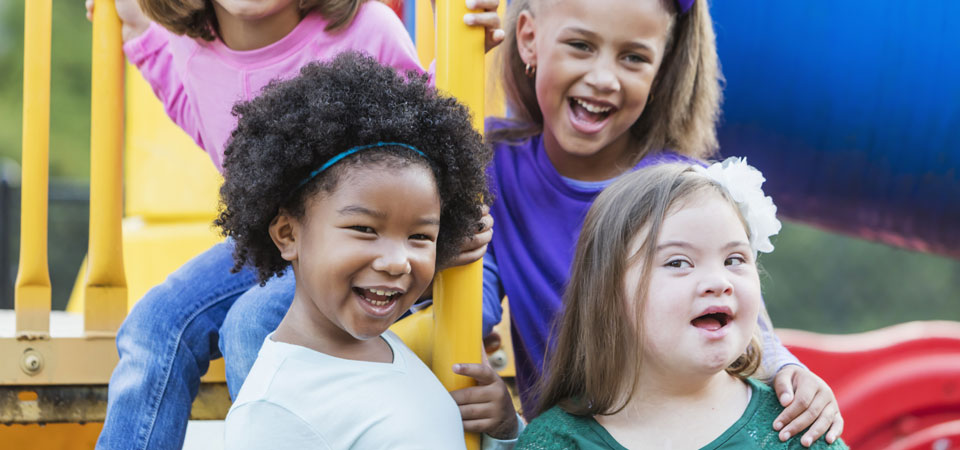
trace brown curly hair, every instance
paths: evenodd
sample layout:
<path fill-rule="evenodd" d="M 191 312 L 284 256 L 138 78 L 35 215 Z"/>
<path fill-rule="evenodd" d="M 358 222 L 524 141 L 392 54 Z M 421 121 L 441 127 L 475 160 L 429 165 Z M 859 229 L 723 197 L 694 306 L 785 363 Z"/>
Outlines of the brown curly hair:
<path fill-rule="evenodd" d="M 461 244 L 474 233 L 482 214 L 483 199 L 489 199 L 484 169 L 491 156 L 479 133 L 472 127 L 468 110 L 453 98 L 442 95 L 428 85 L 427 76 L 410 71 L 403 76 L 367 56 L 352 52 L 341 54 L 330 62 L 308 64 L 295 79 L 271 82 L 258 98 L 234 106 L 233 112 L 238 118 L 238 125 L 225 149 L 224 182 L 220 190 L 220 212 L 214 224 L 235 241 L 235 272 L 247 264 L 256 268 L 261 284 L 274 275 L 281 275 L 290 262 L 283 259 L 269 235 L 269 225 L 281 209 L 296 218 L 303 218 L 306 201 L 319 192 L 333 192 L 345 172 L 358 165 L 391 166 L 413 164 L 429 166 L 435 177 L 441 201 L 440 233 L 437 240 L 437 265 L 441 266 L 458 254 Z M 418 148 L 424 156 L 403 148 L 391 147 L 349 155 L 302 186 L 301 181 L 330 159 L 350 148 L 379 142 L 399 142 Z"/>

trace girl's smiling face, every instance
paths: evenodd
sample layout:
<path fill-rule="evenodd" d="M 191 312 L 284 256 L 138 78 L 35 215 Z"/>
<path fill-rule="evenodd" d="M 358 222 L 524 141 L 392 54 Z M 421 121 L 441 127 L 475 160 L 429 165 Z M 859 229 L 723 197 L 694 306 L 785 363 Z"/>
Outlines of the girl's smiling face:
<path fill-rule="evenodd" d="M 650 270 L 648 294 L 642 310 L 640 332 L 642 336 L 642 371 L 653 370 L 661 376 L 708 375 L 719 373 L 744 353 L 756 329 L 761 299 L 760 284 L 755 260 L 744 225 L 734 207 L 717 192 L 704 191 L 682 200 L 673 206 L 663 221 Z M 625 279 L 626 297 L 636 306 L 635 294 L 639 285 L 642 260 L 629 266 Z M 634 240 L 630 254 L 636 254 L 647 233 L 642 231 Z"/>
<path fill-rule="evenodd" d="M 541 0 L 534 16 L 528 11 L 522 12 L 517 25 L 518 49 L 524 62 L 536 67 L 536 97 L 543 115 L 545 145 L 553 163 L 561 174 L 575 178 L 597 178 L 577 171 L 599 165 L 610 170 L 631 156 L 627 150 L 630 143 L 629 129 L 641 115 L 662 60 L 672 17 L 659 0 L 571 0 L 557 1 Z M 594 173 L 607 179 L 619 173 Z"/>
<path fill-rule="evenodd" d="M 436 248 L 441 212 L 441 203 L 433 173 L 421 164 L 411 164 L 398 168 L 394 165 L 373 164 L 369 166 L 344 168 L 333 192 L 321 192 L 306 202 L 303 219 L 290 221 L 290 232 L 295 238 L 286 246 L 278 245 L 284 258 L 293 262 L 296 279 L 296 301 L 303 303 L 316 332 L 331 342 L 346 342 L 369 339 L 380 335 L 406 311 L 428 286 L 434 275 Z"/>

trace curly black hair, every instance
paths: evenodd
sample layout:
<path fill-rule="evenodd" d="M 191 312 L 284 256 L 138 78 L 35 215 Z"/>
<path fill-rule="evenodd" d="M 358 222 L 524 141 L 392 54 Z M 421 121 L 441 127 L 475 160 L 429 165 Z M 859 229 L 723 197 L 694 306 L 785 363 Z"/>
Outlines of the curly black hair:
<path fill-rule="evenodd" d="M 234 272 L 249 264 L 256 269 L 261 284 L 274 275 L 281 275 L 290 262 L 283 259 L 268 233 L 269 226 L 281 209 L 296 218 L 303 218 L 306 201 L 316 193 L 333 191 L 342 175 L 352 166 L 377 164 L 390 166 L 414 164 L 429 165 L 435 177 L 441 201 L 440 231 L 437 242 L 437 265 L 441 266 L 458 254 L 461 244 L 476 232 L 484 199 L 489 199 L 484 169 L 491 156 L 480 135 L 471 125 L 470 112 L 453 98 L 441 95 L 429 85 L 427 76 L 412 71 L 401 74 L 362 54 L 347 52 L 326 63 L 312 63 L 303 67 L 295 79 L 268 83 L 258 98 L 234 105 L 233 114 L 238 117 L 238 124 L 225 150 L 224 182 L 220 190 L 219 215 L 214 222 L 223 235 L 235 239 Z M 393 147 L 359 152 L 348 156 L 304 185 L 298 186 L 310 173 L 335 156 L 352 147 L 379 142 L 405 143 L 420 150 L 427 158 L 405 148 Z"/>

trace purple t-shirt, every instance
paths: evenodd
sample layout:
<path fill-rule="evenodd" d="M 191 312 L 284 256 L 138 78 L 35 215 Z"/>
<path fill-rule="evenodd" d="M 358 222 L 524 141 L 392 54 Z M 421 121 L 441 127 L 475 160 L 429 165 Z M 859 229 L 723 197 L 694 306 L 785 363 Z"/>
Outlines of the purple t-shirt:
<path fill-rule="evenodd" d="M 541 134 L 518 143 L 495 143 L 493 161 L 488 170 L 490 188 L 495 198 L 490 212 L 495 221 L 496 230 L 484 261 L 484 332 L 488 333 L 500 320 L 502 312 L 500 301 L 504 295 L 508 296 L 511 318 L 511 328 L 518 387 L 524 411 L 531 410 L 532 389 L 541 372 L 552 320 L 562 307 L 562 295 L 568 280 L 578 236 L 590 206 L 606 184 L 600 183 L 571 183 L 558 173 L 547 156 Z M 765 357 L 770 354 L 774 372 L 784 364 L 799 363 L 783 346 L 767 326 L 763 327 Z M 663 163 L 684 162 L 703 164 L 699 161 L 668 151 L 645 156 L 632 170 Z M 487 131 L 505 125 L 498 121 L 487 121 Z"/>

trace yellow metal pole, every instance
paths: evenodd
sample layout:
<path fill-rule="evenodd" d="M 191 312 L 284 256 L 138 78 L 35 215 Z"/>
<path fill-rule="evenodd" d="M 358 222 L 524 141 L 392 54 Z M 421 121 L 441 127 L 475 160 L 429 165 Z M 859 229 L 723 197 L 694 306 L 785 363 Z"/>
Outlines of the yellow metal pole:
<path fill-rule="evenodd" d="M 123 264 L 121 223 L 122 213 L 123 78 L 124 61 L 121 38 L 121 25 L 112 0 L 100 0 L 94 9 L 91 102 L 91 164 L 89 245 L 85 286 L 84 325 L 86 335 L 110 335 L 117 330 L 126 313 L 127 292 Z"/>
<path fill-rule="evenodd" d="M 25 0 L 23 116 L 22 159 L 21 235 L 19 265 L 15 289 L 16 335 L 48 335 L 51 303 L 51 288 L 48 267 L 47 238 L 48 200 L 50 80 L 52 13 L 52 0 Z"/>
<path fill-rule="evenodd" d="M 482 301 L 482 262 L 478 261 L 469 265 L 447 269 L 438 276 L 434 286 L 435 331 L 434 336 L 433 371 L 448 390 L 455 390 L 474 385 L 474 380 L 452 373 L 453 363 L 480 363 L 482 347 L 481 315 Z M 484 113 L 484 30 L 479 27 L 469 27 L 464 24 L 463 17 L 468 11 L 463 0 L 437 0 L 437 48 L 436 85 L 438 89 L 456 97 L 471 110 L 473 126 L 482 133 Z M 467 440 L 467 449 L 480 449 L 479 435 L 469 433 Z"/>
<path fill-rule="evenodd" d="M 436 50 L 436 23 L 434 17 L 433 5 L 431 0 L 416 0 L 415 11 L 415 34 L 418 57 L 421 65 L 425 68 L 429 66 L 435 58 Z"/>

